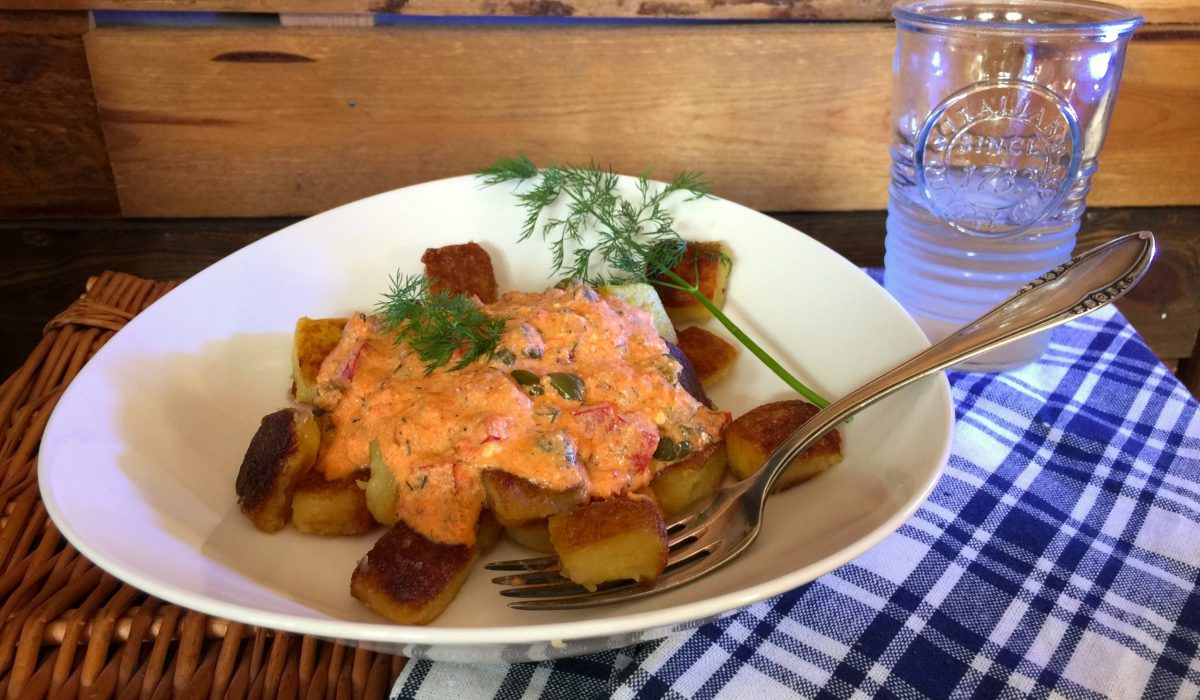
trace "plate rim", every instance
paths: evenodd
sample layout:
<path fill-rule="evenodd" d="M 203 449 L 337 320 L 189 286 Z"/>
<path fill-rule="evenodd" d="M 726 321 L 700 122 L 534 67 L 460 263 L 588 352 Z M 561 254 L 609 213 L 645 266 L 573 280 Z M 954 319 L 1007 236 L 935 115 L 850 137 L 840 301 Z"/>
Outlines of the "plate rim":
<path fill-rule="evenodd" d="M 198 612 L 243 623 L 329 639 L 390 644 L 446 646 L 481 649 L 516 644 L 555 644 L 640 633 L 651 634 L 701 622 L 745 607 L 813 581 L 874 548 L 917 512 L 944 473 L 953 445 L 955 418 L 948 377 L 943 372 L 935 376 L 937 407 L 945 412 L 945 436 L 936 464 L 920 487 L 890 517 L 848 546 L 786 574 L 737 591 L 662 608 L 609 617 L 500 627 L 424 626 L 318 618 L 271 611 L 212 598 L 159 581 L 110 559 L 70 524 L 70 518 L 60 510 L 58 500 L 44 497 L 54 492 L 48 483 L 53 462 L 38 460 L 37 471 L 40 496 L 48 515 L 66 540 L 96 566 L 141 591 Z M 206 273 L 274 237 L 346 209 L 402 191 L 476 179 L 475 175 L 459 175 L 410 185 L 370 195 L 309 216 L 255 240 L 187 278 L 152 304 L 157 305 L 201 282 Z M 734 201 L 714 196 L 724 206 L 734 206 L 793 231 L 842 260 L 873 282 L 863 270 L 836 251 L 794 227 Z M 57 433 L 56 427 L 63 414 L 58 410 L 81 386 L 73 379 L 59 398 L 43 432 L 43 448 Z M 116 346 L 107 341 L 87 364 Z M 122 333 L 145 315 L 141 312 L 117 333 Z M 905 313 L 905 318 L 916 328 L 915 322 Z"/>

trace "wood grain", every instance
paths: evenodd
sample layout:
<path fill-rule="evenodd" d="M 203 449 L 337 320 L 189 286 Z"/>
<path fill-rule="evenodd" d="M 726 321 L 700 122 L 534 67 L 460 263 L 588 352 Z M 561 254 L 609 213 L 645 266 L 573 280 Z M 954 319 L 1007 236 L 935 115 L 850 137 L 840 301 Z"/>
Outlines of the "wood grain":
<path fill-rule="evenodd" d="M 269 219 L 211 219 L 0 222 L 0 378 L 7 377 L 35 346 L 47 321 L 68 306 L 80 294 L 88 277 L 110 268 L 154 279 L 180 279 L 189 277 L 215 261 L 294 221 L 289 218 Z M 1200 238 L 1195 235 L 1200 219 L 1200 207 L 1095 209 L 1086 212 L 1079 247 L 1089 247 L 1118 234 L 1149 228 L 1157 234 L 1161 253 L 1143 281 L 1119 306 L 1158 355 L 1170 364 L 1191 356 L 1200 326 L 1200 288 L 1194 283 L 1200 276 Z M 824 243 L 860 266 L 882 266 L 885 213 L 880 211 L 855 212 L 812 212 L 773 214 L 776 218 Z"/>
<path fill-rule="evenodd" d="M 890 18 L 891 0 L 405 0 L 0 0 L 0 8 L 26 9 L 193 10 L 269 13 L 384 13 L 419 16 L 438 15 L 553 17 L 679 18 L 717 20 L 762 20 L 799 19 L 837 20 L 877 20 Z M 1122 3 L 1143 13 L 1149 22 L 1176 23 L 1200 23 L 1200 3 L 1195 0 L 1129 0 Z"/>
<path fill-rule="evenodd" d="M 93 95 L 81 36 L 90 28 L 86 13 L 0 12 L 0 129 L 0 217 L 113 215 L 119 208 Z"/>
<path fill-rule="evenodd" d="M 1137 32 L 1129 49 L 1123 78 L 1106 141 L 1099 159 L 1099 172 L 1088 200 L 1091 205 L 1115 206 L 1179 205 L 1200 203 L 1200 180 L 1194 165 L 1200 157 L 1200 27 L 1152 27 Z"/>
<path fill-rule="evenodd" d="M 308 28 L 231 29 L 99 28 L 84 37 L 123 212 L 129 216 L 258 216 L 307 214 L 397 186 L 473 171 L 498 156 L 523 151 L 536 160 L 585 161 L 592 157 L 621 171 L 702 169 L 720 194 L 764 211 L 881 209 L 885 204 L 891 56 L 895 31 L 887 25 L 703 24 L 687 26 Z M 1126 77 L 1090 203 L 1094 206 L 1172 205 L 1200 203 L 1200 182 L 1193 165 L 1200 160 L 1200 31 L 1151 29 L 1138 37 L 1130 51 Z"/>

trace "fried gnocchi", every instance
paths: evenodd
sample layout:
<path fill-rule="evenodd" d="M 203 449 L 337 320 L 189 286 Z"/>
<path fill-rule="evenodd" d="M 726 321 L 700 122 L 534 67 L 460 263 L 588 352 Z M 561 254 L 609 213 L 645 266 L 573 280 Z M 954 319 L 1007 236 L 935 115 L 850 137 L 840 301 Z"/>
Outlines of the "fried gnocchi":
<path fill-rule="evenodd" d="M 671 320 L 703 318 L 687 300 L 657 294 L 648 284 L 600 289 L 573 282 L 535 294 L 512 292 L 499 296 L 490 259 L 483 247 L 471 243 L 427 250 L 422 258 L 430 291 L 466 295 L 487 316 L 505 319 L 497 347 L 479 359 L 456 366 L 431 369 L 377 317 L 361 313 L 345 318 L 299 319 L 293 342 L 293 397 L 299 405 L 268 415 L 251 441 L 235 486 L 243 510 L 259 529 L 273 533 L 290 523 L 301 532 L 323 536 L 358 535 L 383 525 L 383 532 L 350 575 L 350 594 L 369 608 L 399 624 L 426 624 L 437 618 L 457 595 L 476 560 L 502 535 L 532 550 L 555 553 L 565 576 L 591 589 L 614 580 L 655 581 L 668 561 L 665 517 L 712 496 L 728 476 L 745 477 L 779 431 L 790 432 L 802 410 L 761 407 L 734 421 L 712 404 L 704 389 L 726 371 L 736 355 L 728 344 L 702 329 L 686 329 L 677 336 Z M 689 244 L 680 273 L 688 272 L 715 303 L 722 303 L 730 259 L 721 244 Z M 819 469 L 828 468 L 837 449 L 823 448 Z"/>
<path fill-rule="evenodd" d="M 816 407 L 802 400 L 787 400 L 761 405 L 732 421 L 725 431 L 729 468 L 738 479 L 747 478 L 758 470 L 769 455 L 793 432 L 818 412 Z M 814 477 L 842 462 L 841 435 L 835 428 L 794 459 L 777 481 L 774 490 L 778 492 Z"/>

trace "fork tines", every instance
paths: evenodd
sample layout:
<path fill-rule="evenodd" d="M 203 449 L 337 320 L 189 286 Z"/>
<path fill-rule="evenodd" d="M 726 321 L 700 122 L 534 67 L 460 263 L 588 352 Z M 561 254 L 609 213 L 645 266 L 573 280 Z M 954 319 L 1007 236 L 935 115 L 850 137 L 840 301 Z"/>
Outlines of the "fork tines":
<path fill-rule="evenodd" d="M 557 557 L 542 557 L 494 562 L 484 565 L 487 570 L 515 572 L 492 579 L 493 583 L 512 587 L 499 591 L 505 597 L 527 599 L 508 603 L 511 608 L 526 610 L 550 610 L 584 608 L 631 600 L 662 591 L 690 580 L 687 570 L 695 563 L 705 558 L 721 544 L 721 540 L 700 542 L 707 528 L 696 531 L 687 532 L 669 541 L 669 561 L 662 575 L 654 583 L 641 583 L 630 580 L 609 582 L 590 590 L 562 576 Z"/>

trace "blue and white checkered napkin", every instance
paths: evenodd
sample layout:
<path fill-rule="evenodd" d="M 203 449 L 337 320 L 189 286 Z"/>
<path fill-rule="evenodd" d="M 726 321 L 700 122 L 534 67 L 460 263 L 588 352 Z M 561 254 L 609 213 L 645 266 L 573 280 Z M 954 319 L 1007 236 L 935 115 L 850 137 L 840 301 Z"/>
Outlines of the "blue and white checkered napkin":
<path fill-rule="evenodd" d="M 1005 374 L 950 373 L 957 418 L 956 436 L 947 469 L 928 500 L 912 519 L 868 553 L 812 583 L 689 632 L 613 652 L 551 662 L 508 665 L 472 665 L 411 661 L 395 684 L 393 698 L 772 698 L 791 695 L 831 697 L 1200 697 L 1200 423 L 1196 402 L 1147 348 L 1119 313 L 1109 308 L 1055 330 L 1049 353 L 1034 365 Z"/>

